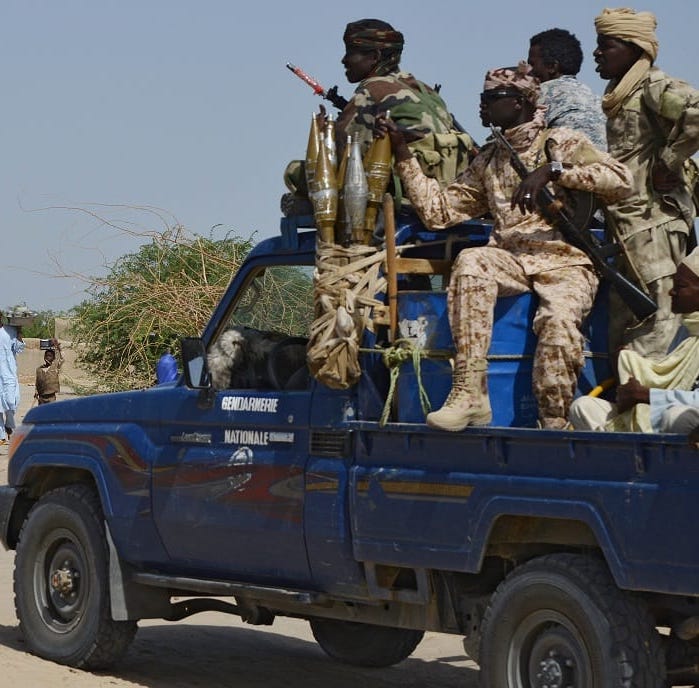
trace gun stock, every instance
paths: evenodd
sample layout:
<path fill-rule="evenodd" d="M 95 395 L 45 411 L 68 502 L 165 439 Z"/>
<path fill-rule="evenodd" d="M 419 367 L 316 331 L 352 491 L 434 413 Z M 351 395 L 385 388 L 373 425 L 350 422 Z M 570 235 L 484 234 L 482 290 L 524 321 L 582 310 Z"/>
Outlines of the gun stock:
<path fill-rule="evenodd" d="M 568 242 L 585 253 L 590 259 L 596 272 L 611 284 L 638 320 L 643 320 L 657 311 L 657 305 L 645 292 L 615 269 L 608 263 L 601 246 L 589 231 L 579 231 L 560 203 L 549 189 L 545 187 L 539 193 L 536 200 L 546 218 L 555 223 Z M 491 126 L 491 130 L 497 142 L 508 151 L 513 169 L 523 180 L 530 172 L 500 130 Z"/>

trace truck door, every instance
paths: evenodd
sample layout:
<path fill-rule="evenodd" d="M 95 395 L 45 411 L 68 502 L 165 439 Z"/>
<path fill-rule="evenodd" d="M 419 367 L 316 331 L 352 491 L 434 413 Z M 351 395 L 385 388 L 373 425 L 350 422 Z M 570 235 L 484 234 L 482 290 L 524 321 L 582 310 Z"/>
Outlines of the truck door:
<path fill-rule="evenodd" d="M 312 317 L 312 268 L 279 266 L 262 268 L 248 280 L 247 286 L 236 300 L 208 348 L 208 359 L 216 370 L 212 375 L 216 389 L 212 407 L 201 408 L 200 391 L 186 389 L 174 422 L 168 422 L 169 435 L 154 466 L 152 495 L 155 519 L 166 549 L 179 570 L 190 570 L 191 574 L 249 580 L 285 580 L 290 584 L 307 582 L 310 576 L 303 531 L 304 477 L 309 441 L 310 378 L 305 363 L 305 339 Z M 227 355 L 231 370 L 225 370 Z"/>

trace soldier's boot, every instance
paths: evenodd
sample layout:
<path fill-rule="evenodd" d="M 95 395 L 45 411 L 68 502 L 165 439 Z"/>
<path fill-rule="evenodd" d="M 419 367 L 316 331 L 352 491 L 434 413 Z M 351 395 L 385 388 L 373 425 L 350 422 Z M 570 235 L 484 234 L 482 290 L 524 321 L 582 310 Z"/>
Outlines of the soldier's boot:
<path fill-rule="evenodd" d="M 453 373 L 452 388 L 442 408 L 427 415 L 426 422 L 431 427 L 447 431 L 455 432 L 460 431 L 470 425 L 488 425 L 493 420 L 487 387 L 487 362 L 484 358 L 470 359 L 458 354 Z"/>

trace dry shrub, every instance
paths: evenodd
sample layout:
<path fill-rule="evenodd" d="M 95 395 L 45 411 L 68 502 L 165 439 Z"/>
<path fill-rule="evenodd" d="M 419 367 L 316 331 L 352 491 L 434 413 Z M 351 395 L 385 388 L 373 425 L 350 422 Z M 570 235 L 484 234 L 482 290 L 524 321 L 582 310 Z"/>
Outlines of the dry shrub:
<path fill-rule="evenodd" d="M 253 245 L 252 240 L 229 236 L 219 239 L 188 235 L 180 225 L 160 232 L 148 232 L 150 240 L 133 253 L 122 256 L 109 269 L 105 278 L 89 278 L 87 290 L 89 297 L 73 310 L 72 341 L 78 353 L 78 363 L 97 382 L 96 389 L 79 391 L 114 391 L 145 387 L 153 384 L 156 361 L 166 348 L 177 354 L 179 337 L 200 334 L 230 280 Z"/>

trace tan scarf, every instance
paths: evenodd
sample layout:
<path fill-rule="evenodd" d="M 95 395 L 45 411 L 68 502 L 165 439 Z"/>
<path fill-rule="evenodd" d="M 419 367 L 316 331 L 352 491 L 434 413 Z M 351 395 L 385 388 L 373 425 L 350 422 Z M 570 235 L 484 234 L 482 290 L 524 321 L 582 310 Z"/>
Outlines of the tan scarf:
<path fill-rule="evenodd" d="M 643 79 L 657 57 L 659 46 L 655 32 L 657 21 L 653 13 L 645 11 L 638 12 L 629 8 L 618 8 L 616 9 L 604 9 L 595 19 L 595 26 L 598 34 L 612 37 L 638 46 L 645 52 L 640 58 L 618 82 L 612 81 L 608 86 L 602 101 L 602 107 L 608 118 L 616 115 L 624 101 Z"/>
<path fill-rule="evenodd" d="M 649 55 L 644 53 L 631 67 L 619 81 L 611 81 L 608 86 L 602 99 L 602 109 L 608 118 L 614 117 L 618 112 L 629 95 L 646 76 L 652 65 L 652 61 Z"/>

